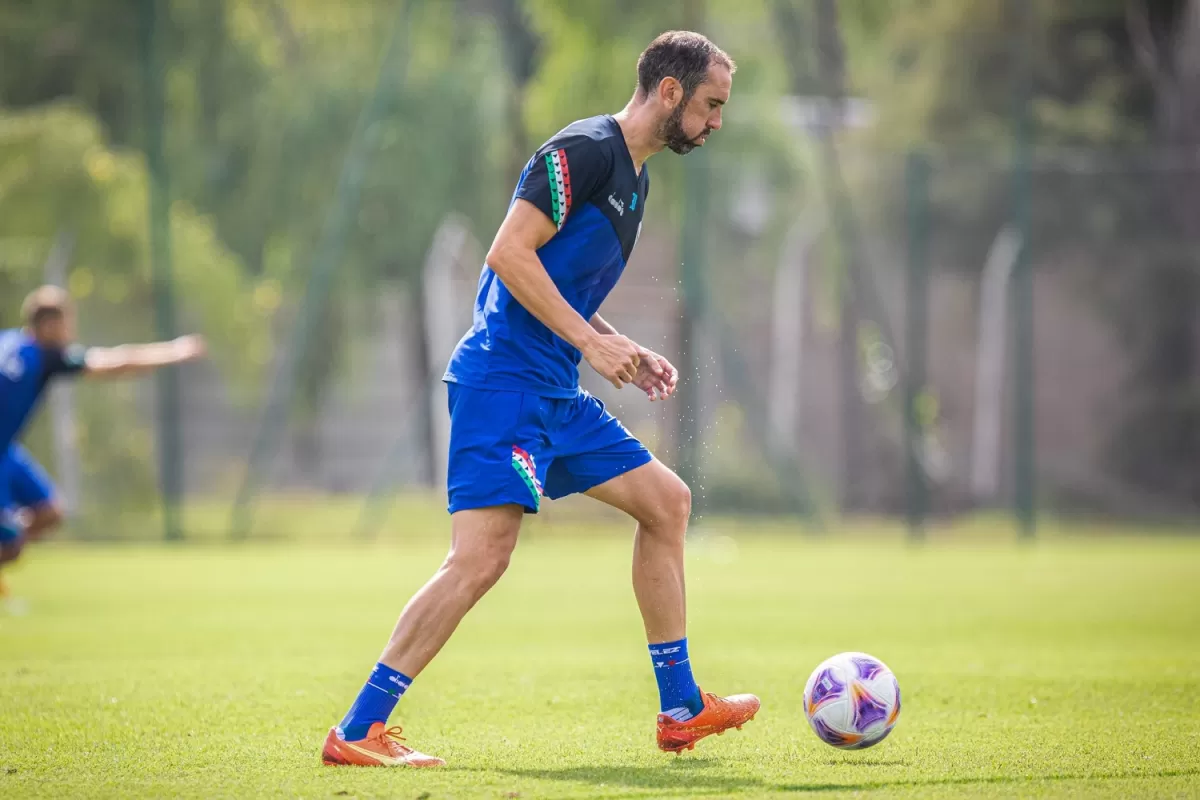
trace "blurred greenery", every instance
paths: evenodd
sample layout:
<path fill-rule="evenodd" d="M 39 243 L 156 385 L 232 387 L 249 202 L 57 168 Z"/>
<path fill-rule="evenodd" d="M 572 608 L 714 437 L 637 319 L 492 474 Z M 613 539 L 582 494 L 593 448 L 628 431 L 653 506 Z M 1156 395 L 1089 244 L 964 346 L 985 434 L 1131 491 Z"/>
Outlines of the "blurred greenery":
<path fill-rule="evenodd" d="M 710 291 L 729 299 L 728 317 L 753 316 L 743 282 L 770 280 L 786 230 L 817 195 L 811 176 L 827 158 L 783 113 L 785 95 L 836 94 L 821 66 L 836 63 L 846 94 L 868 101 L 873 125 L 835 133 L 857 214 L 876 221 L 901 220 L 901 182 L 887 179 L 906 150 L 919 147 L 935 154 L 934 227 L 963 233 L 945 239 L 947 263 L 982 264 L 977 244 L 1008 218 L 1014 110 L 1027 98 L 1035 121 L 1038 196 L 1035 237 L 1045 252 L 1081 239 L 1119 242 L 1137 235 L 1182 238 L 1197 192 L 1147 175 L 1097 198 L 1094 185 L 1060 178 L 1064 152 L 1134 163 L 1131 155 L 1200 140 L 1200 114 L 1169 119 L 1165 110 L 1200 102 L 1182 76 L 1166 85 L 1143 58 L 1145 32 L 1162 75 L 1194 44 L 1181 22 L 1194 2 L 1098 0 L 847 0 L 836 4 L 835 26 L 822 28 L 809 0 L 682 0 L 660 3 L 576 0 L 409 0 L 405 67 L 368 137 L 371 158 L 348 246 L 337 264 L 336 288 L 322 306 L 324 346 L 302 365 L 297 401 L 312 416 L 344 365 L 369 298 L 385 280 L 417 288 L 422 263 L 438 224 L 452 211 L 463 215 L 484 241 L 500 220 L 517 174 L 533 147 L 572 119 L 622 107 L 634 87 L 636 55 L 657 32 L 674 27 L 702 28 L 740 64 L 721 147 L 728 157 L 700 156 L 716 187 L 751 181 L 766 196 L 767 220 L 750 235 L 727 222 L 741 196 L 731 190 L 712 193 Z M 381 55 L 400 4 L 394 0 L 161 0 L 160 35 L 167 97 L 166 144 L 182 321 L 209 334 L 224 371 L 260 378 L 312 273 L 312 260 L 356 121 L 375 85 Z M 23 0 L 0 5 L 0 294 L 10 299 L 37 282 L 57 234 L 76 237 L 68 284 L 84 305 L 87 330 L 118 338 L 144 338 L 150 327 L 143 123 L 136 0 Z M 1188 310 L 1200 296 L 1193 258 L 1175 252 L 1147 260 L 1144 283 L 1130 292 L 1128 270 L 1089 283 L 1085 291 L 1130 343 L 1132 403 L 1111 445 L 1116 471 L 1144 486 L 1169 483 L 1176 496 L 1200 504 L 1200 478 L 1187 465 L 1189 447 L 1132 446 L 1177 441 L 1200 426 L 1192 381 L 1200 356 L 1185 345 Z M 680 159 L 655 161 L 653 219 L 679 226 L 684 209 Z M 1033 91 L 1022 99 L 1016 76 L 1028 66 Z M 11 324 L 14 303 L 4 302 L 0 319 Z M 1031 12 L 1028 30 L 1020 26 L 1022 2 Z"/>
<path fill-rule="evenodd" d="M 1072 0 L 1066 3 L 1031 0 L 913 0 L 884 4 L 862 0 L 842 4 L 852 83 L 876 104 L 880 122 L 861 137 L 860 145 L 875 152 L 918 146 L 940 157 L 935 189 L 935 227 L 955 233 L 940 239 L 947 262 L 982 265 L 981 247 L 1011 215 L 1013 185 L 1008 176 L 1018 104 L 1028 103 L 1033 119 L 1033 242 L 1035 264 L 1072 259 L 1086 248 L 1092 267 L 1078 277 L 1079 290 L 1106 318 L 1129 366 L 1122 388 L 1122 400 L 1106 449 L 1107 468 L 1121 481 L 1172 506 L 1200 509 L 1200 476 L 1193 459 L 1200 440 L 1200 393 L 1195 382 L 1200 356 L 1194 310 L 1200 302 L 1200 278 L 1195 221 L 1200 205 L 1194 149 L 1200 138 L 1200 74 L 1187 65 L 1200 47 L 1200 3 L 1147 0 Z M 864 162 L 865 192 L 885 208 L 901 202 L 875 179 L 877 160 Z M 1029 73 L 1029 91 L 1022 91 L 1019 75 Z"/>

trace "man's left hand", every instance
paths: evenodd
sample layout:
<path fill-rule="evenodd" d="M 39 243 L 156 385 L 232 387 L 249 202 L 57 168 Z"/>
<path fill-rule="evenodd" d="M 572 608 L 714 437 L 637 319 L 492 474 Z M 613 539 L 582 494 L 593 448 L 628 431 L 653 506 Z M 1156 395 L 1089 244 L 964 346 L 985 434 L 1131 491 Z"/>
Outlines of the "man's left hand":
<path fill-rule="evenodd" d="M 647 394 L 650 401 L 669 398 L 674 392 L 678 382 L 678 371 L 666 358 L 643 347 L 640 352 L 640 359 L 635 377 L 632 383 Z"/>

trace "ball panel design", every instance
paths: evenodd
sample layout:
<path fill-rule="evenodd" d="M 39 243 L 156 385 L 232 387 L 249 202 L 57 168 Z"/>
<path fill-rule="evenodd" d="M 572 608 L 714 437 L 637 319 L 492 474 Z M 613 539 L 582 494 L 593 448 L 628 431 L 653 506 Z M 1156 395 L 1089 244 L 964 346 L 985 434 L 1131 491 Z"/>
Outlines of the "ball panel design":
<path fill-rule="evenodd" d="M 806 692 L 806 712 L 810 717 L 823 707 L 844 695 L 847 684 L 839 678 L 835 669 L 831 667 L 819 669 L 810 680 L 809 688 Z"/>
<path fill-rule="evenodd" d="M 851 688 L 851 695 L 854 705 L 853 727 L 857 730 L 862 731 L 886 720 L 889 715 L 889 708 L 873 696 L 867 688 L 858 683 L 852 683 Z"/>
<path fill-rule="evenodd" d="M 811 720 L 812 727 L 822 741 L 839 748 L 848 748 L 857 744 L 864 738 L 860 735 L 836 729 L 823 718 L 819 716 Z"/>
<path fill-rule="evenodd" d="M 875 745 L 884 740 L 891 733 L 892 727 L 884 727 L 882 730 L 869 736 L 865 737 L 858 743 L 843 749 L 865 749 Z"/>
<path fill-rule="evenodd" d="M 863 680 L 869 680 L 873 679 L 886 670 L 886 667 L 879 661 L 868 656 L 857 654 L 851 656 L 849 660 L 855 666 L 857 677 Z"/>
<path fill-rule="evenodd" d="M 901 696 L 898 681 L 892 675 L 892 682 L 894 689 L 894 702 L 888 720 L 889 732 L 891 727 L 895 725 L 901 709 Z"/>

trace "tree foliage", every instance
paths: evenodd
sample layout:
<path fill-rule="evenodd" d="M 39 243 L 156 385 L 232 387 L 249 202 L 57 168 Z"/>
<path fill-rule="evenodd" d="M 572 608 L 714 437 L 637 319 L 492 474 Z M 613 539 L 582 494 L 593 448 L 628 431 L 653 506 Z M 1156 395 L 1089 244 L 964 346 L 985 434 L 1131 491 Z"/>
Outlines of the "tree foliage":
<path fill-rule="evenodd" d="M 915 146 L 932 152 L 941 168 L 934 183 L 935 228 L 954 233 L 941 239 L 946 260 L 979 265 L 991 235 L 1012 216 L 1012 160 L 1020 103 L 1027 103 L 1032 121 L 1035 266 L 1060 258 L 1091 263 L 1079 286 L 1114 327 L 1130 365 L 1117 424 L 1108 446 L 1113 473 L 1154 497 L 1200 505 L 1200 478 L 1192 459 L 1200 424 L 1196 368 L 1199 360 L 1194 309 L 1199 298 L 1194 220 L 1200 211 L 1194 153 L 1200 142 L 1200 85 L 1191 66 L 1200 43 L 1200 5 L 1193 0 L 1076 0 L 1050 3 L 1033 0 L 907 0 L 886 4 L 860 0 L 843 4 L 853 87 L 876 102 L 880 122 L 859 146 L 877 152 L 896 152 Z M 875 194 L 883 208 L 903 208 L 899 195 Z M 1021 24 L 1022 6 L 1031 13 L 1028 25 Z"/>
<path fill-rule="evenodd" d="M 188 315 L 228 346 L 231 366 L 260 363 L 273 353 L 265 328 L 275 311 L 294 306 L 311 279 L 312 261 L 358 118 L 376 87 L 382 54 L 401 12 L 404 62 L 368 135 L 369 165 L 331 295 L 320 312 L 327 347 L 303 368 L 301 395 L 310 408 L 319 408 L 380 281 L 415 282 L 433 233 L 447 212 L 465 214 L 485 241 L 498 224 L 521 165 L 535 146 L 572 119 L 621 108 L 634 89 L 636 56 L 649 39 L 666 28 L 701 27 L 740 63 L 719 152 L 695 154 L 716 190 L 706 193 L 714 258 L 769 274 L 776 244 L 805 200 L 807 165 L 821 166 L 780 116 L 783 96 L 821 92 L 813 3 L 805 0 L 687 0 L 664 4 L 616 0 L 363 0 L 347 4 L 305 0 L 162 0 L 158 34 L 167 96 L 166 137 L 177 275 Z M 1188 223 L 1199 211 L 1194 190 L 1140 169 L 1141 152 L 1195 147 L 1194 118 L 1195 88 L 1188 81 L 1196 0 L 843 0 L 837 4 L 848 95 L 870 99 L 877 118 L 870 130 L 842 140 L 846 181 L 858 189 L 859 210 L 898 222 L 900 156 L 911 147 L 929 150 L 937 166 L 934 227 L 957 232 L 950 262 L 978 264 L 995 229 L 1010 216 L 1014 119 L 1027 73 L 1037 164 L 1058 166 L 1034 171 L 1035 239 L 1044 253 L 1080 241 L 1102 242 L 1094 249 L 1143 259 L 1152 278 L 1137 291 L 1118 273 L 1087 288 L 1130 342 L 1140 407 L 1113 446 L 1134 475 L 1160 475 L 1131 443 L 1170 440 L 1189 428 L 1195 355 L 1182 346 L 1191 328 L 1181 310 L 1158 328 L 1146 327 L 1167 297 L 1192 297 Z M 148 309 L 144 168 L 135 153 L 145 142 L 138 0 L 21 0 L 0 5 L 0 283 L 7 296 L 33 281 L 56 233 L 69 227 L 78 239 L 70 283 L 98 312 L 139 298 Z M 652 222 L 681 221 L 685 186 L 681 159 L 655 159 Z M 749 185 L 767 200 L 767 220 L 753 234 L 728 223 Z M 1081 180 L 1060 167 L 1081 153 L 1139 177 Z M 1168 258 L 1130 243 L 1147 236 L 1182 243 Z M 149 324 L 142 315 L 104 317 L 113 334 Z M 715 287 L 735 296 L 737 282 L 714 265 Z M 1022 1 L 1033 15 L 1027 28 L 1020 22 Z"/>

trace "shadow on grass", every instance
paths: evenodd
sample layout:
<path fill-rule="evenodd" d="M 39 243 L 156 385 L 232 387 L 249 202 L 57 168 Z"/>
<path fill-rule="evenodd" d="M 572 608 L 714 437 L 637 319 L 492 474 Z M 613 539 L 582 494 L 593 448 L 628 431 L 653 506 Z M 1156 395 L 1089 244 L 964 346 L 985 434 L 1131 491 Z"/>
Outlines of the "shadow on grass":
<path fill-rule="evenodd" d="M 496 770 L 502 774 L 520 778 L 550 780 L 646 790 L 672 790 L 689 794 L 735 794 L 746 790 L 771 791 L 807 791 L 814 792 L 851 790 L 862 787 L 844 784 L 808 784 L 801 786 L 777 786 L 758 779 L 710 772 L 715 767 L 730 766 L 728 762 L 709 759 L 689 758 L 658 766 L 622 766 L 572 767 L 557 769 L 512 769 Z"/>
<path fill-rule="evenodd" d="M 654 767 L 609 765 L 570 767 L 555 769 L 502 769 L 497 771 L 503 774 L 521 778 L 550 780 L 639 789 L 670 789 L 710 794 L 739 792 L 748 788 L 764 788 L 762 781 L 706 772 L 724 764 L 710 759 L 691 758 Z"/>
<path fill-rule="evenodd" d="M 866 790 L 908 787 L 974 785 L 999 785 L 1040 782 L 1097 781 L 1200 776 L 1200 769 L 1185 769 L 1148 772 L 1111 773 L 990 776 L 912 780 L 877 781 L 842 785 L 833 788 L 845 790 Z M 769 786 L 771 790 L 793 792 L 813 791 L 813 787 L 805 784 L 781 784 Z M 819 790 L 828 790 L 823 784 Z"/>
<path fill-rule="evenodd" d="M 1005 785 L 1049 781 L 1095 781 L 1200 776 L 1200 769 L 1168 770 L 1153 772 L 987 776 L 924 779 L 920 780 L 897 779 L 838 783 L 771 783 L 753 778 L 712 773 L 707 770 L 729 763 L 710 760 L 690 759 L 684 762 L 652 767 L 628 766 L 569 767 L 558 769 L 501 769 L 494 772 L 519 778 L 549 780 L 647 790 L 670 790 L 708 794 L 733 794 L 749 790 L 776 792 L 815 793 L 835 791 L 866 791 L 893 788 L 915 788 L 927 786 Z M 900 760 L 859 762 L 826 762 L 832 765 L 868 767 L 881 766 L 904 766 L 907 762 Z"/>

